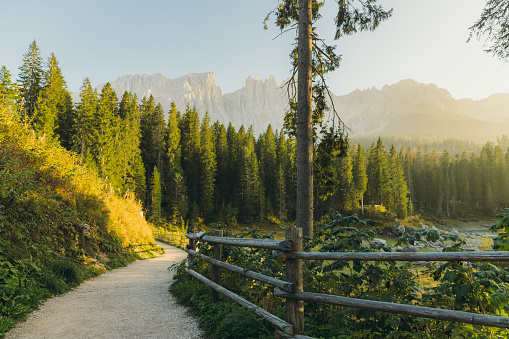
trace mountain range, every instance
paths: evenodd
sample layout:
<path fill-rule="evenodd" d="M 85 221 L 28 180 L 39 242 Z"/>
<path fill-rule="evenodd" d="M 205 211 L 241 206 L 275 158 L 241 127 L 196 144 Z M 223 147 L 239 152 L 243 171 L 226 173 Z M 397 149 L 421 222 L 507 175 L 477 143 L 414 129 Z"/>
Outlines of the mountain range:
<path fill-rule="evenodd" d="M 386 85 L 379 89 L 374 87 L 363 90 L 357 90 L 342 96 L 331 95 L 332 101 L 337 112 L 348 128 L 350 137 L 363 136 L 399 136 L 434 139 L 453 138 L 484 143 L 489 140 L 493 141 L 503 134 L 509 134 L 509 94 L 494 94 L 482 100 L 462 99 L 454 99 L 448 91 L 433 84 L 425 84 L 409 79 L 390 85 Z M 123 75 L 110 83 L 119 95 L 125 91 L 136 93 L 139 98 L 152 95 L 168 111 L 171 102 L 175 102 L 178 109 L 184 113 L 187 104 L 195 107 L 202 118 L 207 111 L 212 121 L 218 121 L 226 125 L 231 122 L 235 128 L 252 126 L 256 135 L 264 131 L 270 123 L 274 130 L 282 128 L 285 112 L 288 107 L 288 96 L 284 81 L 278 84 L 274 75 L 262 80 L 251 76 L 245 80 L 245 86 L 231 93 L 223 93 L 216 83 L 213 71 L 208 73 L 192 73 L 176 79 L 170 79 L 159 73 L 151 75 Z"/>

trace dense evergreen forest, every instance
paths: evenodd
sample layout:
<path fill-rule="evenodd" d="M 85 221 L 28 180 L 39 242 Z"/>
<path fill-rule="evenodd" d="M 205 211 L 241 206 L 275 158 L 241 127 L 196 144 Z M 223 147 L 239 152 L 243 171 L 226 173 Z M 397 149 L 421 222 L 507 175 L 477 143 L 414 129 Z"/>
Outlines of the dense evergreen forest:
<path fill-rule="evenodd" d="M 291 222 L 295 219 L 296 173 L 295 139 L 269 127 L 256 137 L 251 128 L 240 127 L 237 131 L 233 126 L 212 122 L 207 113 L 201 121 L 195 108 L 188 106 L 184 112 L 178 111 L 173 103 L 166 117 L 163 107 L 152 98 L 138 98 L 128 91 L 118 95 L 108 83 L 99 91 L 93 88 L 88 78 L 84 80 L 78 103 L 73 103 L 57 60 L 53 54 L 44 63 L 35 40 L 24 56 L 17 83 L 13 82 L 10 72 L 3 65 L 0 71 L 0 105 L 16 112 L 24 121 L 32 126 L 35 134 L 76 152 L 86 166 L 93 168 L 119 193 L 133 192 L 140 200 L 153 223 L 169 222 L 178 223 L 182 220 L 202 220 L 227 224 L 248 223 L 268 217 Z M 509 204 L 508 137 L 503 135 L 497 145 L 489 143 L 477 148 L 471 142 L 444 141 L 444 145 L 454 145 L 453 152 L 414 144 L 401 138 L 390 138 L 398 147 L 387 147 L 381 138 L 367 146 L 366 141 L 352 142 L 347 138 L 341 149 L 330 149 L 326 142 L 317 140 L 315 148 L 315 212 L 317 219 L 332 208 L 347 213 L 368 213 L 382 212 L 401 218 L 417 213 L 427 213 L 441 218 L 463 216 L 474 209 L 489 216 Z"/>

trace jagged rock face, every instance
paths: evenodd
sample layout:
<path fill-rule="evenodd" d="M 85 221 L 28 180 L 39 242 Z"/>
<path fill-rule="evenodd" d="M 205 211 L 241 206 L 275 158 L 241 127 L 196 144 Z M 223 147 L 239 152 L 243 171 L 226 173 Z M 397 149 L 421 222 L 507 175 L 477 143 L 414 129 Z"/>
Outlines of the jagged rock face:
<path fill-rule="evenodd" d="M 170 107 L 171 102 L 175 102 L 176 106 L 183 114 L 188 104 L 195 107 L 201 119 L 205 114 L 205 112 L 209 112 L 212 121 L 218 120 L 222 123 L 228 124 L 230 120 L 224 109 L 222 99 L 222 93 L 220 87 L 216 86 L 214 72 L 197 74 L 195 72 L 176 79 L 170 79 L 159 73 L 152 75 L 124 75 L 111 82 L 112 88 L 116 91 L 119 96 L 125 91 L 136 93 L 139 99 L 153 95 L 156 102 L 160 102 L 167 112 Z"/>
<path fill-rule="evenodd" d="M 413 137 L 430 136 L 437 138 L 451 138 L 471 140 L 482 142 L 492 140 L 509 129 L 509 94 L 498 94 L 479 101 L 468 99 L 454 100 L 449 92 L 432 84 L 424 84 L 408 79 L 392 85 L 386 85 L 380 90 L 374 87 L 364 90 L 356 90 L 347 95 L 339 96 L 332 95 L 333 104 L 339 115 L 350 130 L 349 136 L 409 136 Z M 214 72 L 197 74 L 193 73 L 176 79 L 169 79 L 159 73 L 152 75 L 126 75 L 114 80 L 111 84 L 119 96 L 126 90 L 137 94 L 139 100 L 144 96 L 153 95 L 156 102 L 160 102 L 167 113 L 171 102 L 175 102 L 179 110 L 183 113 L 187 104 L 196 107 L 201 119 L 208 112 L 212 122 L 217 120 L 226 125 L 231 122 L 238 129 L 242 124 L 247 128 L 252 125 L 255 135 L 266 130 L 268 125 L 272 125 L 273 130 L 281 130 L 288 105 L 288 96 L 284 83 L 278 85 L 274 76 L 261 80 L 252 76 L 247 79 L 244 87 L 234 92 L 223 95 L 214 78 Z"/>
<path fill-rule="evenodd" d="M 263 82 L 250 76 L 245 82 L 245 87 L 232 93 L 228 93 L 223 96 L 223 101 L 225 110 L 229 115 L 233 125 L 237 127 L 243 124 L 247 127 L 252 125 L 255 132 L 259 133 L 267 129 L 268 124 L 272 125 L 273 130 L 281 130 L 283 124 L 285 112 L 288 106 L 288 101 L 286 91 L 282 85 L 277 85 L 275 77 L 271 76 Z"/>
<path fill-rule="evenodd" d="M 139 99 L 153 95 L 156 102 L 160 102 L 167 113 L 172 101 L 183 114 L 188 104 L 195 107 L 201 119 L 207 111 L 212 122 L 217 120 L 227 126 L 230 122 L 238 129 L 242 124 L 247 128 L 252 125 L 255 135 L 267 130 L 268 124 L 272 124 L 273 130 L 281 129 L 288 104 L 286 90 L 276 83 L 275 77 L 271 76 L 263 81 L 252 76 L 247 79 L 244 87 L 232 93 L 222 94 L 221 89 L 217 86 L 213 72 L 198 74 L 194 73 L 175 79 L 170 79 L 159 73 L 152 75 L 124 75 L 110 83 L 119 96 L 125 91 L 136 93 Z"/>

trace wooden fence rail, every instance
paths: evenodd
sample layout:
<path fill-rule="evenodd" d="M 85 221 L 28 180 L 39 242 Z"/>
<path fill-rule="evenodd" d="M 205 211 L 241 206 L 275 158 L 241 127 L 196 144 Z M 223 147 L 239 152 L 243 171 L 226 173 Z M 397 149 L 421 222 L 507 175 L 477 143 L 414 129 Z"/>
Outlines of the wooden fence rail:
<path fill-rule="evenodd" d="M 313 260 L 334 260 L 349 261 L 353 260 L 376 261 L 509 261 L 509 252 L 502 251 L 470 252 L 293 252 L 291 253 L 279 251 L 273 251 L 273 257 L 288 259 L 286 258 Z"/>
<path fill-rule="evenodd" d="M 195 234 L 186 233 L 185 236 L 189 239 L 232 246 L 243 247 L 260 248 L 276 250 L 285 251 L 290 251 L 290 240 L 255 239 L 241 238 L 226 238 L 214 236 L 201 235 L 201 233 Z"/>
<path fill-rule="evenodd" d="M 201 282 L 210 287 L 215 291 L 240 304 L 241 305 L 253 310 L 254 313 L 262 317 L 271 323 L 285 332 L 289 334 L 293 334 L 293 326 L 290 324 L 282 320 L 254 304 L 248 301 L 234 293 L 226 289 L 219 285 L 204 277 L 198 273 L 186 267 L 186 272 Z"/>
<path fill-rule="evenodd" d="M 496 252 L 492 251 L 480 252 L 438 252 L 416 253 L 364 252 L 302 252 L 302 230 L 298 228 L 286 228 L 286 240 L 231 238 L 223 238 L 221 233 L 215 233 L 216 236 L 209 236 L 202 232 L 195 234 L 193 226 L 184 236 L 190 240 L 186 250 L 189 256 L 187 261 L 191 262 L 197 257 L 213 265 L 215 272 L 211 281 L 186 266 L 186 272 L 201 282 L 213 289 L 214 293 L 219 293 L 251 309 L 256 313 L 278 327 L 281 331 L 276 331 L 275 336 L 279 338 L 309 338 L 300 334 L 304 332 L 304 301 L 309 301 L 356 308 L 370 309 L 376 311 L 400 314 L 502 328 L 509 328 L 509 317 L 495 316 L 417 306 L 351 298 L 325 294 L 304 292 L 303 283 L 302 260 L 342 260 L 346 261 L 355 260 L 378 261 L 509 261 L 509 252 Z M 286 298 L 286 322 L 219 285 L 221 268 L 258 280 L 276 287 L 274 291 L 274 296 Z M 220 249 L 221 245 L 273 249 L 273 257 L 286 259 L 286 282 L 238 267 L 221 261 Z M 214 259 L 196 252 L 196 240 L 215 244 Z"/>
<path fill-rule="evenodd" d="M 258 273 L 233 265 L 211 258 L 189 249 L 184 250 L 192 256 L 197 257 L 206 262 L 216 266 L 247 277 L 277 287 L 286 292 L 292 293 L 294 290 L 293 285 L 289 282 L 279 280 L 262 274 Z"/>
<path fill-rule="evenodd" d="M 325 294 L 305 292 L 289 293 L 276 289 L 273 294 L 278 297 L 289 298 L 341 306 L 366 309 L 377 311 L 415 316 L 443 320 L 504 328 L 509 328 L 509 317 L 494 316 L 457 311 L 410 305 L 351 298 Z"/>
<path fill-rule="evenodd" d="M 154 238 L 159 239 L 166 242 L 180 247 L 185 248 L 188 243 L 187 239 L 184 232 L 169 231 L 165 230 L 163 231 L 159 229 L 153 229 L 152 232 Z"/>

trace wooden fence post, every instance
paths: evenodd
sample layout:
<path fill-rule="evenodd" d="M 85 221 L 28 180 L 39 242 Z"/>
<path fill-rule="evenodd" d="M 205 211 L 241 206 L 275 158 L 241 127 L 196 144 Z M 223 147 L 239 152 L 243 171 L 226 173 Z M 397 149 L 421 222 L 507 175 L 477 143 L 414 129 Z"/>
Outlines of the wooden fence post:
<path fill-rule="evenodd" d="M 196 241 L 193 239 L 189 239 L 189 249 L 196 251 Z M 188 229 L 188 233 L 193 234 L 195 233 L 195 229 L 194 225 L 190 225 Z M 188 261 L 190 265 L 192 263 L 194 258 L 192 255 L 188 255 Z"/>
<path fill-rule="evenodd" d="M 302 300 L 290 299 L 286 298 L 286 319 L 293 327 L 293 335 L 304 333 L 304 303 Z M 294 285 L 294 292 L 303 292 L 303 278 L 302 259 L 286 259 L 286 280 Z M 303 234 L 301 228 L 291 227 L 286 229 L 286 240 L 290 240 L 292 244 L 292 252 L 302 252 L 302 246 Z"/>
<path fill-rule="evenodd" d="M 212 268 L 211 280 L 215 283 L 219 285 L 220 285 L 221 275 L 221 271 L 220 267 L 213 265 Z M 216 244 L 218 243 L 214 244 L 214 254 L 213 258 L 217 260 L 222 260 L 222 244 Z M 212 293 L 213 301 L 215 302 L 219 301 L 219 293 L 213 290 L 212 289 Z M 214 230 L 214 236 L 221 237 L 223 236 L 223 230 Z"/>

